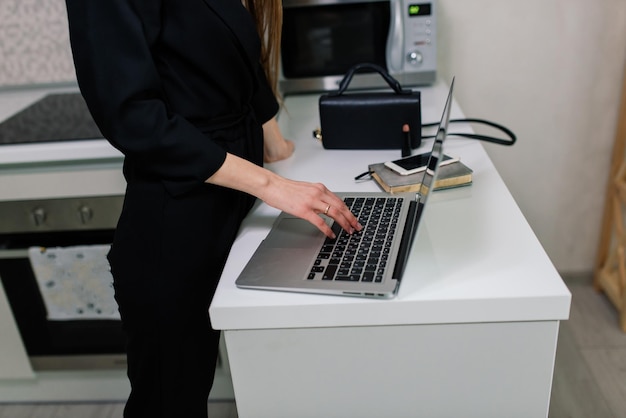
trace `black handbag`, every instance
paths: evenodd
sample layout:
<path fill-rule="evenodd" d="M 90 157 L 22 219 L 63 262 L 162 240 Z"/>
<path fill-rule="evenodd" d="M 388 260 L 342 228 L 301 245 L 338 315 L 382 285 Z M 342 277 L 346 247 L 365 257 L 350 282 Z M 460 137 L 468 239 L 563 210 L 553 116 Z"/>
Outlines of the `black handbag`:
<path fill-rule="evenodd" d="M 421 142 L 421 112 L 420 91 L 402 89 L 399 82 L 378 65 L 366 63 L 361 63 L 352 67 L 343 78 L 337 91 L 322 95 L 319 99 L 319 112 L 321 127 L 320 137 L 324 148 L 331 149 L 403 149 L 419 147 Z M 387 82 L 393 91 L 377 92 L 364 92 L 344 94 L 354 74 L 363 69 L 373 70 L 379 73 Z M 402 132 L 405 124 L 409 124 L 409 132 Z"/>

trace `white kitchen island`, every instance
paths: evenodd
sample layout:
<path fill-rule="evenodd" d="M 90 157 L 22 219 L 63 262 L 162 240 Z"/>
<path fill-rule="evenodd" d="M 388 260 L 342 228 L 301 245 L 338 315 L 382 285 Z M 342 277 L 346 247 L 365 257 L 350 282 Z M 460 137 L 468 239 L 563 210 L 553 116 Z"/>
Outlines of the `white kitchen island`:
<path fill-rule="evenodd" d="M 449 137 L 445 152 L 457 157 L 474 170 L 474 184 L 467 187 L 433 193 L 396 299 L 380 300 L 237 289 L 234 281 L 268 231 L 279 211 L 259 202 L 247 218 L 234 245 L 209 312 L 214 328 L 224 330 L 239 418 L 343 417 L 347 418 L 384 417 L 546 417 L 548 413 L 559 322 L 568 318 L 571 296 L 479 142 Z M 370 151 L 325 150 L 310 134 L 319 124 L 316 95 L 287 97 L 279 121 L 285 136 L 296 141 L 296 155 L 269 168 L 293 179 L 322 182 L 336 192 L 380 190 L 372 181 L 356 183 L 354 177 L 367 169 L 368 164 L 399 158 L 400 150 Z M 422 89 L 422 122 L 439 121 L 448 87 L 439 82 L 435 86 Z M 451 124 L 450 132 L 470 129 L 466 126 Z M 432 140 L 425 140 L 419 152 L 428 150 Z M 451 117 L 463 116 L 456 103 Z"/>

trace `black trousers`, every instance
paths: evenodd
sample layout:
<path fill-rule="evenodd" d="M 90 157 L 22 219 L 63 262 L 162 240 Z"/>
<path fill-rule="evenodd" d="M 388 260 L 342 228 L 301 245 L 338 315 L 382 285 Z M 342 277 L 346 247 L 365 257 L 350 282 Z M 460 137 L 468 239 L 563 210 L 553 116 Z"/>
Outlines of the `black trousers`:
<path fill-rule="evenodd" d="M 208 315 L 208 309 L 225 262 L 241 222 L 255 201 L 251 196 L 229 189 L 203 184 L 180 196 L 170 196 L 160 182 L 130 179 L 127 186 L 126 198 L 109 258 L 114 281 L 115 293 L 127 339 L 128 376 L 131 384 L 131 393 L 124 411 L 124 417 L 170 417 L 203 418 L 207 416 L 207 400 L 212 385 L 218 351 L 219 332 L 212 329 Z M 255 159 L 262 158 L 262 141 L 260 147 L 256 146 Z M 234 149 L 238 154 L 246 151 Z"/>

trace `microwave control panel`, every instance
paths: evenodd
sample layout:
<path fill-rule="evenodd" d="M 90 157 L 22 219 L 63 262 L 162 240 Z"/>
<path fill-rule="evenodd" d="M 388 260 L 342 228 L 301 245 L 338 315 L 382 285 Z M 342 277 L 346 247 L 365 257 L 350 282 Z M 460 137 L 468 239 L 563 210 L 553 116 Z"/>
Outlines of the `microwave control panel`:
<path fill-rule="evenodd" d="M 387 59 L 389 68 L 392 73 L 399 73 L 425 71 L 436 71 L 436 25 L 435 2 L 417 2 L 413 0 L 391 0 L 392 18 L 388 47 L 388 55 Z"/>

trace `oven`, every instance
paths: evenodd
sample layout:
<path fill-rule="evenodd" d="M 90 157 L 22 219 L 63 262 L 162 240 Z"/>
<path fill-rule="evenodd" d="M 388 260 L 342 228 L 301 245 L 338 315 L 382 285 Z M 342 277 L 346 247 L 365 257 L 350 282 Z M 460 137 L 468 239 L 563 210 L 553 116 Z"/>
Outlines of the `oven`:
<path fill-rule="evenodd" d="M 20 200 L 0 202 L 0 213 L 11 214 L 0 219 L 0 279 L 23 343 L 34 370 L 108 369 L 125 367 L 124 345 L 125 339 L 114 300 L 108 272 L 103 266 L 103 253 L 110 243 L 123 200 L 123 195 Z"/>
<path fill-rule="evenodd" d="M 94 123 L 80 94 L 74 91 L 60 91 L 44 95 L 0 123 L 0 280 L 23 346 L 34 370 L 116 369 L 125 367 L 125 339 L 110 286 L 109 272 L 103 267 L 95 274 L 93 264 L 104 265 L 100 256 L 103 248 L 110 245 L 123 200 L 124 181 L 112 172 L 121 166 L 121 156 L 115 150 L 111 151 Z M 23 96 L 17 92 L 7 92 L 18 100 Z M 110 172 L 108 181 L 101 176 L 107 168 Z M 23 95 L 29 97 L 42 92 L 28 91 Z M 100 305 L 108 307 L 105 313 Z M 73 259 L 68 256 L 75 251 Z"/>
<path fill-rule="evenodd" d="M 0 360 L 0 379 L 38 379 L 41 373 L 72 373 L 78 377 L 88 373 L 112 373 L 123 378 L 126 361 L 124 352 L 125 340 L 113 294 L 112 282 L 106 258 L 121 209 L 126 185 L 122 173 L 123 156 L 102 137 L 75 86 L 0 91 L 0 312 L 9 312 L 0 316 L 0 330 L 10 330 L 0 340 L 0 350 L 4 358 Z M 225 348 L 222 343 L 215 378 L 213 399 L 233 398 L 232 387 Z M 85 400 L 103 398 L 102 392 L 84 395 Z M 13 365 L 26 364 L 14 372 L 9 370 Z"/>

